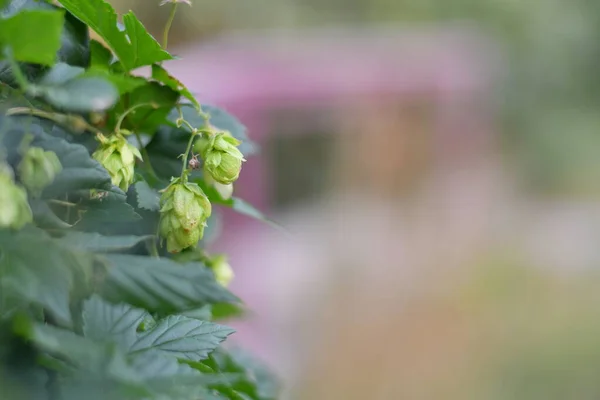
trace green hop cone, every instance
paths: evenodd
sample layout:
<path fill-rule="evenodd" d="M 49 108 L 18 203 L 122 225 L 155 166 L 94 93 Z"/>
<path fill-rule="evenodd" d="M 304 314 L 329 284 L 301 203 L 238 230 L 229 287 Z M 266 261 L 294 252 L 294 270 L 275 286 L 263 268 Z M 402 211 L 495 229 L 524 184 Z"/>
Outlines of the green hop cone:
<path fill-rule="evenodd" d="M 177 253 L 184 249 L 195 245 L 203 236 L 206 221 L 211 214 L 211 205 L 207 197 L 197 184 L 184 182 L 178 177 L 168 187 L 162 191 L 160 202 L 161 206 L 160 212 L 161 216 L 159 226 L 159 234 L 167 243 L 167 250 L 172 253 Z"/>
<path fill-rule="evenodd" d="M 29 147 L 25 153 L 21 161 L 18 166 L 19 177 L 24 186 L 35 196 L 39 196 L 44 188 L 53 182 L 56 176 L 62 170 L 62 166 L 56 154 L 51 151 L 46 151 L 39 147 Z"/>
<path fill-rule="evenodd" d="M 204 170 L 204 179 L 207 184 L 212 186 L 217 192 L 223 200 L 228 200 L 232 197 L 234 189 L 233 184 L 223 184 L 215 181 L 210 174 L 205 168 Z"/>
<path fill-rule="evenodd" d="M 0 171 L 0 228 L 8 228 L 19 229 L 33 220 L 32 213 L 27 200 L 27 193 L 23 188 L 16 185 L 11 174 L 8 170 L 4 169 Z"/>
<path fill-rule="evenodd" d="M 194 151 L 201 154 L 204 161 L 204 169 L 216 182 L 227 185 L 233 183 L 239 176 L 244 159 L 243 155 L 237 147 L 242 143 L 226 132 L 217 132 L 208 138 L 201 138 L 197 140 L 194 147 Z"/>
<path fill-rule="evenodd" d="M 216 255 L 210 262 L 210 266 L 215 276 L 216 281 L 222 285 L 222 286 L 227 287 L 234 278 L 234 273 L 225 255 Z"/>
<path fill-rule="evenodd" d="M 126 192 L 134 180 L 135 168 L 135 158 L 143 159 L 138 149 L 127 141 L 122 135 L 114 135 L 107 138 L 105 137 L 100 138 L 101 143 L 99 147 L 93 154 L 93 158 L 102 164 L 110 174 L 113 185 L 117 186 L 122 190 Z"/>

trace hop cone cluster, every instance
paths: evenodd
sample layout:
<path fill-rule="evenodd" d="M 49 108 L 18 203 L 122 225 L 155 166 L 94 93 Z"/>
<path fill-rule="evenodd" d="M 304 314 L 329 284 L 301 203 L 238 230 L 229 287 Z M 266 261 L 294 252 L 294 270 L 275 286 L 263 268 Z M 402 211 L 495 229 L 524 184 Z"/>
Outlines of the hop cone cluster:
<path fill-rule="evenodd" d="M 16 185 L 10 172 L 11 171 L 5 170 L 0 170 L 0 228 L 10 228 L 19 229 L 28 223 L 32 221 L 32 213 L 27 200 L 27 194 L 25 189 Z"/>
<path fill-rule="evenodd" d="M 160 201 L 161 207 L 160 211 L 161 215 L 159 226 L 159 233 L 162 238 L 166 240 L 167 246 L 167 250 L 172 253 L 177 253 L 184 249 L 195 245 L 203 236 L 206 221 L 211 214 L 211 205 L 208 199 L 199 186 L 193 183 L 182 182 L 180 178 L 175 178 L 167 188 L 163 190 Z"/>
<path fill-rule="evenodd" d="M 51 151 L 46 151 L 39 147 L 29 147 L 25 153 L 18 167 L 19 176 L 20 180 L 29 191 L 35 196 L 39 196 L 44 188 L 53 182 L 57 174 L 62 170 L 62 166 L 56 154 Z"/>
<path fill-rule="evenodd" d="M 210 175 L 216 182 L 227 185 L 233 183 L 239 176 L 244 158 L 238 147 L 242 143 L 226 132 L 217 132 L 207 138 L 202 138 L 196 141 L 194 149 L 197 153 L 200 153 L 204 161 L 204 171 Z"/>
<path fill-rule="evenodd" d="M 93 158 L 102 164 L 110 174 L 113 185 L 117 186 L 122 190 L 126 192 L 134 180 L 135 164 L 135 158 L 142 159 L 141 155 L 138 149 L 132 145 L 121 135 L 117 134 L 109 137 L 102 137 L 100 146 L 93 154 Z"/>

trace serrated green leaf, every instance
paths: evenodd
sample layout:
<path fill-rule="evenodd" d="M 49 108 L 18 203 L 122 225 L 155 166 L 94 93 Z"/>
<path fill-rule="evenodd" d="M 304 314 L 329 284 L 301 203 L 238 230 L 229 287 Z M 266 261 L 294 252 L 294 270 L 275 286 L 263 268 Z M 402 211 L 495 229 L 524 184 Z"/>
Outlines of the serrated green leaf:
<path fill-rule="evenodd" d="M 85 337 L 100 341 L 112 341 L 124 349 L 130 348 L 137 341 L 137 328 L 149 314 L 144 310 L 138 309 L 125 304 L 110 304 L 103 300 L 99 296 L 95 295 L 84 303 L 83 310 L 83 332 Z"/>
<path fill-rule="evenodd" d="M 104 256 L 110 269 L 107 277 L 101 288 L 101 293 L 104 298 L 115 303 L 124 302 L 147 310 L 165 313 L 183 311 L 198 308 L 206 304 L 239 302 L 237 298 L 215 281 L 214 276 L 210 270 L 198 263 L 192 263 L 183 265 L 166 259 L 158 259 L 128 255 L 115 255 Z"/>
<path fill-rule="evenodd" d="M 157 191 L 152 188 L 144 181 L 137 181 L 134 186 L 136 191 L 137 205 L 139 208 L 151 211 L 158 211 L 160 207 L 160 198 Z"/>
<path fill-rule="evenodd" d="M 156 326 L 151 329 L 140 334 L 129 350 L 134 353 L 144 352 L 150 350 L 157 350 L 178 358 L 187 359 L 193 361 L 199 361 L 203 359 L 231 334 L 234 333 L 234 330 L 217 324 L 177 315 L 178 316 L 169 316 L 158 322 Z"/>
<path fill-rule="evenodd" d="M 64 324 L 71 324 L 71 315 L 69 307 L 69 299 L 74 278 L 73 271 L 85 267 L 77 264 L 78 260 L 72 256 L 41 231 L 33 228 L 15 232 L 0 229 L 0 294 L 0 311 L 4 308 L 3 297 L 13 297 L 39 305 L 50 311 L 55 318 Z"/>
<path fill-rule="evenodd" d="M 184 84 L 174 77 L 169 74 L 163 67 L 157 64 L 152 64 L 152 79 L 156 80 L 168 86 L 179 93 L 190 101 L 197 111 L 200 111 L 201 107 L 196 99 L 187 88 Z"/>
<path fill-rule="evenodd" d="M 197 309 L 185 311 L 181 312 L 180 315 L 190 318 L 206 321 L 208 321 L 212 320 L 212 305 L 206 305 L 202 307 Z"/>
<path fill-rule="evenodd" d="M 154 238 L 150 235 L 144 236 L 124 236 L 120 235 L 116 236 L 106 236 L 93 232 L 80 232 L 71 230 L 65 232 L 63 236 L 55 240 L 65 246 L 91 252 L 109 252 L 122 251 L 133 247 L 139 243 Z"/>
<path fill-rule="evenodd" d="M 218 339 L 210 338 L 208 333 L 202 335 L 198 327 L 187 335 L 183 325 L 169 325 L 169 320 L 163 320 L 150 329 L 138 333 L 138 328 L 142 321 L 149 316 L 145 310 L 137 309 L 125 304 L 116 305 L 108 303 L 97 296 L 94 296 L 86 302 L 83 309 L 84 319 L 84 335 L 98 342 L 113 343 L 119 347 L 131 362 L 131 367 L 135 374 L 130 374 L 126 382 L 136 385 L 143 385 L 151 391 L 168 392 L 173 393 L 172 388 L 184 386 L 187 390 L 205 384 L 223 383 L 231 377 L 210 375 L 205 377 L 186 364 L 178 363 L 177 358 L 182 356 L 181 352 L 167 350 L 173 348 L 184 349 L 183 345 L 189 345 L 187 349 L 191 352 L 201 351 Z M 156 344 L 149 347 L 143 347 L 150 342 Z M 163 330 L 168 324 L 170 329 Z M 164 333 L 156 337 L 159 332 Z"/>
<path fill-rule="evenodd" d="M 123 16 L 125 31 L 119 29 L 117 23 L 117 14 L 109 3 L 103 0 L 89 0 L 85 1 L 75 0 L 60 0 L 61 4 L 75 16 L 86 24 L 105 40 L 120 60 L 126 71 L 159 62 L 172 59 L 171 55 L 161 48 L 160 44 L 150 35 L 133 13 L 128 13 Z"/>
<path fill-rule="evenodd" d="M 61 46 L 61 34 L 63 27 L 63 12 L 58 10 L 24 10 L 8 18 L 1 20 L 0 27 L 0 45 L 4 48 L 10 49 L 11 54 L 17 61 L 34 63 L 45 65 L 52 65 L 55 61 L 57 57 L 57 53 Z"/>

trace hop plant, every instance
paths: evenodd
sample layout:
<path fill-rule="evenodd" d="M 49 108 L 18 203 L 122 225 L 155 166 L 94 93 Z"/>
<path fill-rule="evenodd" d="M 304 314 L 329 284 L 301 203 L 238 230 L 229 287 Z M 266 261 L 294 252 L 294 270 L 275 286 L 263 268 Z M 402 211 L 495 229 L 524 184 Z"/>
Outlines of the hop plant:
<path fill-rule="evenodd" d="M 220 283 L 222 286 L 227 287 L 233 279 L 235 275 L 225 255 L 217 255 L 212 258 L 209 264 L 209 266 L 212 270 L 215 276 L 216 281 Z"/>
<path fill-rule="evenodd" d="M 21 161 L 18 166 L 19 177 L 24 186 L 35 196 L 39 196 L 44 188 L 53 182 L 56 176 L 62 170 L 62 166 L 56 154 L 51 151 L 46 151 L 39 147 L 29 147 L 25 153 Z"/>
<path fill-rule="evenodd" d="M 172 253 L 177 253 L 184 249 L 195 245 L 203 236 L 206 221 L 211 214 L 211 205 L 207 197 L 197 184 L 185 182 L 180 178 L 175 178 L 167 188 L 162 191 L 160 202 L 161 206 L 160 213 L 159 234 L 167 242 L 167 250 Z"/>
<path fill-rule="evenodd" d="M 93 158 L 102 164 L 110 174 L 113 185 L 117 186 L 121 189 L 126 192 L 134 180 L 135 164 L 135 158 L 143 159 L 138 149 L 127 141 L 122 135 L 118 134 L 106 138 L 100 135 L 100 146 L 93 154 Z"/>
<path fill-rule="evenodd" d="M 0 170 L 0 228 L 7 228 L 20 229 L 26 224 L 32 221 L 32 212 L 28 204 L 26 191 L 21 187 L 15 184 L 11 171 L 5 167 Z"/>
<path fill-rule="evenodd" d="M 194 146 L 194 150 L 201 155 L 204 161 L 204 171 L 207 173 L 217 182 L 225 185 L 233 183 L 239 176 L 244 159 L 243 155 L 237 147 L 242 143 L 226 132 L 217 132 L 207 138 L 204 137 L 197 140 Z"/>

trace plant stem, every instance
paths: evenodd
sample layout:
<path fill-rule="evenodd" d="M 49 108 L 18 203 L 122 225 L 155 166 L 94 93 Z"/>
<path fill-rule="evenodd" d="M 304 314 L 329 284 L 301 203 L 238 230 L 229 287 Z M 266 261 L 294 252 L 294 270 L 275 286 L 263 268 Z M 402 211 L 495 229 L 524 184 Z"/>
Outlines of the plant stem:
<path fill-rule="evenodd" d="M 102 132 L 97 128 L 91 125 L 83 118 L 77 115 L 68 115 L 40 110 L 35 108 L 21 107 L 15 107 L 7 110 L 5 116 L 20 115 L 30 115 L 50 120 L 56 123 L 74 131 L 76 133 L 87 131 L 93 132 L 97 134 Z"/>
<path fill-rule="evenodd" d="M 166 50 L 168 45 L 168 42 L 169 34 L 172 24 L 174 20 L 178 4 L 177 2 L 173 2 L 171 6 L 170 14 L 165 26 L 163 34 L 163 41 L 162 46 L 164 50 Z"/>
<path fill-rule="evenodd" d="M 122 114 L 120 116 L 115 126 L 115 132 L 116 132 L 120 131 L 122 123 L 123 123 L 128 114 L 129 114 L 133 111 L 138 108 L 147 106 L 156 107 L 154 103 L 141 103 L 133 106 L 129 108 Z"/>
<path fill-rule="evenodd" d="M 150 157 L 145 146 L 144 146 L 140 135 L 137 129 L 134 133 L 140 149 L 142 156 L 144 166 L 150 174 L 151 174 L 153 178 L 157 178 L 158 177 L 152 166 L 150 162 Z"/>
<path fill-rule="evenodd" d="M 187 162 L 188 156 L 193 144 L 194 139 L 196 135 L 195 129 L 192 133 L 188 142 L 186 150 L 182 158 L 183 159 L 182 164 L 181 179 L 184 180 L 184 176 L 187 169 Z"/>

